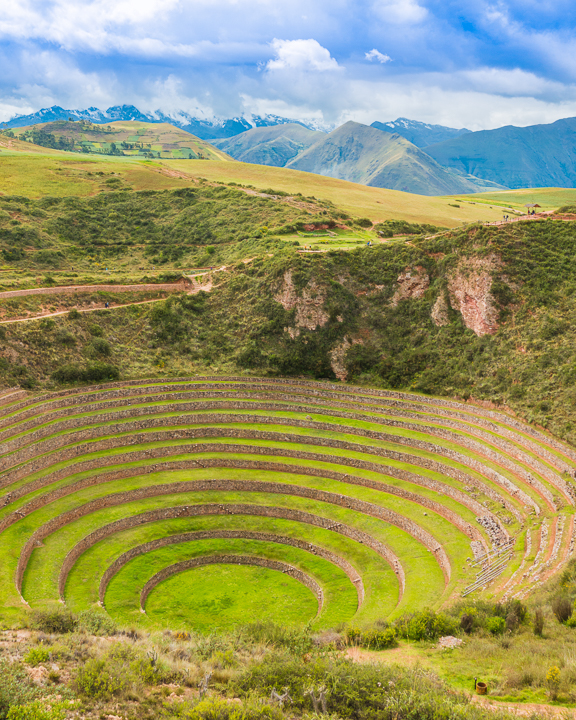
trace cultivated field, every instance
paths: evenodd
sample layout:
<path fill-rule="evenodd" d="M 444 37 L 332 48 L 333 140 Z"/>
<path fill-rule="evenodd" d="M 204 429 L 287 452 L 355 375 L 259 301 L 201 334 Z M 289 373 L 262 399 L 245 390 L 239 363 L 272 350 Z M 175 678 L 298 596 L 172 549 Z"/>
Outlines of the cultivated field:
<path fill-rule="evenodd" d="M 61 600 L 76 612 L 101 604 L 119 624 L 151 628 L 216 629 L 257 618 L 329 628 L 350 620 L 360 625 L 425 607 L 438 608 L 470 591 L 494 598 L 525 597 L 567 562 L 574 548 L 574 450 L 510 416 L 472 405 L 396 392 L 287 379 L 197 377 L 181 379 L 137 381 L 62 391 L 38 397 L 17 389 L 0 394 L 0 604 L 5 622 L 19 623 L 27 604 L 37 609 Z"/>

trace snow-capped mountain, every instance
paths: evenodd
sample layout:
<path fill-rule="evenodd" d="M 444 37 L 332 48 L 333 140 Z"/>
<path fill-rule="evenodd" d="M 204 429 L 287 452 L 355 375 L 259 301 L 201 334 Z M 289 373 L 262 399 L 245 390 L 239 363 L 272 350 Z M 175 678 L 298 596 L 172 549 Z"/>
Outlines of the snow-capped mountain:
<path fill-rule="evenodd" d="M 80 120 L 88 120 L 96 124 L 104 124 L 115 121 L 136 121 L 154 123 L 169 123 L 179 127 L 205 140 L 232 137 L 254 127 L 266 127 L 289 123 L 297 123 L 309 129 L 326 131 L 330 129 L 317 123 L 285 118 L 274 115 L 206 119 L 195 117 L 183 111 L 167 114 L 160 110 L 151 113 L 143 112 L 131 105 L 111 106 L 105 112 L 95 107 L 82 110 L 71 110 L 56 106 L 44 109 L 29 115 L 19 115 L 4 123 L 0 123 L 0 128 L 12 128 L 69 119 Z"/>
<path fill-rule="evenodd" d="M 429 124 L 400 117 L 397 120 L 384 123 L 376 121 L 371 126 L 382 131 L 399 134 L 400 135 L 418 147 L 424 148 L 430 145 L 452 139 L 459 136 L 471 132 L 466 129 L 456 129 L 439 125 Z"/>

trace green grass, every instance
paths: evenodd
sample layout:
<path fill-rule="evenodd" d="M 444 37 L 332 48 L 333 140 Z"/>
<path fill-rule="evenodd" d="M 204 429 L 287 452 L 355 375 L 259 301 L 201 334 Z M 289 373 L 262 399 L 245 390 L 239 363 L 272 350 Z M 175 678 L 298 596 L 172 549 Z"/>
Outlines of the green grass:
<path fill-rule="evenodd" d="M 365 601 L 357 617 L 375 617 L 387 615 L 393 611 L 398 599 L 395 577 L 389 565 L 374 551 L 342 535 L 317 527 L 279 518 L 272 518 L 236 515 L 232 516 L 217 516 L 171 519 L 148 524 L 120 532 L 97 543 L 86 551 L 78 560 L 69 574 L 65 592 L 66 602 L 75 611 L 85 610 L 97 603 L 99 582 L 104 572 L 116 559 L 130 548 L 167 536 L 190 532 L 237 530 L 252 532 L 264 532 L 289 538 L 302 539 L 321 547 L 349 561 L 362 577 L 366 595 Z M 355 610 L 356 596 L 355 592 L 353 598 L 347 598 Z M 343 591 L 349 583 L 349 579 L 343 579 Z"/>
<path fill-rule="evenodd" d="M 318 626 L 333 627 L 352 618 L 356 612 L 357 600 L 356 591 L 342 570 L 325 560 L 290 546 L 252 540 L 228 539 L 206 539 L 162 548 L 136 558 L 123 567 L 113 578 L 108 587 L 105 600 L 105 608 L 121 625 L 129 625 L 138 621 L 140 614 L 140 592 L 147 581 L 161 569 L 191 558 L 226 554 L 251 556 L 279 561 L 298 568 L 317 581 L 324 591 L 325 601 L 322 611 L 316 619 L 318 604 L 314 598 L 312 614 L 306 601 L 300 608 L 297 603 L 287 616 L 287 622 L 306 622 L 313 619 Z M 266 616 L 268 597 L 274 609 L 275 597 L 283 592 L 278 586 L 286 575 L 278 571 L 273 571 L 274 581 L 271 586 L 264 585 L 256 591 L 262 614 Z M 181 614 L 187 617 L 189 623 L 194 624 L 194 606 L 211 605 L 211 596 L 184 585 L 190 590 L 188 607 L 181 607 Z M 241 603 L 235 615 L 236 622 L 253 621 L 256 617 L 242 616 Z M 152 607 L 157 609 L 149 617 L 154 622 L 159 622 L 158 601 L 153 602 L 151 595 Z M 223 588 L 216 582 L 212 592 L 218 595 Z M 300 592 L 300 598 L 310 595 L 314 597 L 310 590 L 304 588 L 307 592 Z M 165 627 L 170 627 L 170 612 L 165 619 Z M 213 616 L 212 621 L 219 625 L 219 616 Z M 207 629 L 194 625 L 194 629 Z"/>
<path fill-rule="evenodd" d="M 314 618 L 316 611 L 316 600 L 311 591 L 293 578 L 279 572 L 259 567 L 238 567 L 231 565 L 220 565 L 193 569 L 182 573 L 177 577 L 170 578 L 155 588 L 149 596 L 146 609 L 150 619 L 158 626 L 213 632 L 217 629 L 227 629 L 236 625 L 258 620 L 269 620 L 285 626 L 301 623 Z"/>

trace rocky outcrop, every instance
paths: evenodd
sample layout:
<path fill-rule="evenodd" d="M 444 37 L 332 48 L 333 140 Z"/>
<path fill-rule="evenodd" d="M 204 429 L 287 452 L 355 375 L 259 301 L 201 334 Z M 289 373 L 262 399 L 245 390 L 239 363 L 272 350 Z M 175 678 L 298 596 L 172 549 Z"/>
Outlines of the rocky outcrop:
<path fill-rule="evenodd" d="M 498 312 L 491 292 L 493 272 L 501 267 L 502 263 L 494 254 L 483 258 L 479 257 L 469 257 L 461 261 L 456 269 L 448 278 L 448 288 L 452 307 L 460 312 L 467 328 L 471 329 L 478 336 L 495 333 L 498 328 Z"/>
<path fill-rule="evenodd" d="M 299 296 L 293 283 L 292 270 L 285 271 L 281 290 L 273 297 L 277 302 L 281 303 L 285 310 L 291 311 L 296 308 L 295 319 L 295 328 L 287 327 L 284 331 L 289 333 L 292 338 L 297 337 L 300 333 L 300 328 L 311 330 L 324 326 L 329 321 L 329 314 L 324 310 L 325 292 L 313 279 L 307 284 Z"/>
<path fill-rule="evenodd" d="M 449 323 L 448 306 L 444 292 L 438 296 L 438 297 L 431 311 L 431 317 L 434 323 L 438 328 L 446 325 Z"/>
<path fill-rule="evenodd" d="M 343 382 L 347 380 L 348 372 L 345 363 L 345 356 L 347 351 L 355 344 L 362 344 L 363 340 L 351 340 L 347 337 L 345 337 L 342 342 L 333 348 L 329 353 L 332 370 L 338 379 Z"/>
<path fill-rule="evenodd" d="M 417 266 L 413 268 L 407 267 L 397 278 L 398 287 L 390 301 L 395 308 L 401 300 L 408 299 L 419 299 L 423 297 L 430 285 L 430 279 L 428 274 L 422 266 Z"/>

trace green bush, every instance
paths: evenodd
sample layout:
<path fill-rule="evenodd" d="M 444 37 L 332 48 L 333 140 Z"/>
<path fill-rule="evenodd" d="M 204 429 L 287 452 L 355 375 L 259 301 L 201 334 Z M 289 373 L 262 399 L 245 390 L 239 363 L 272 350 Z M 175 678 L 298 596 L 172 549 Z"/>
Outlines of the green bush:
<path fill-rule="evenodd" d="M 86 349 L 87 354 L 92 357 L 98 356 L 103 357 L 107 357 L 111 355 L 111 347 L 109 343 L 103 338 L 99 337 L 95 337 L 89 344 Z"/>
<path fill-rule="evenodd" d="M 106 613 L 93 609 L 89 609 L 78 614 L 78 629 L 92 635 L 98 635 L 111 636 L 117 634 L 117 627 L 113 620 Z"/>
<path fill-rule="evenodd" d="M 48 662 L 50 655 L 49 650 L 42 646 L 30 649 L 24 659 L 27 664 L 33 667 L 35 667 L 42 663 Z"/>
<path fill-rule="evenodd" d="M 70 610 L 59 606 L 45 610 L 36 610 L 32 612 L 31 623 L 33 628 L 46 633 L 63 634 L 75 631 L 77 620 L 76 616 Z"/>
<path fill-rule="evenodd" d="M 10 709 L 7 715 L 7 720 L 63 720 L 66 716 L 66 707 L 61 703 L 52 703 L 48 705 L 44 702 L 37 700 L 29 704 L 23 705 L 13 705 Z"/>
<path fill-rule="evenodd" d="M 572 615 L 573 607 L 569 598 L 564 596 L 558 596 L 552 599 L 551 606 L 554 614 L 560 623 L 564 623 L 568 621 Z"/>
<path fill-rule="evenodd" d="M 83 695 L 96 699 L 105 700 L 117 694 L 125 687 L 126 681 L 125 675 L 111 671 L 107 664 L 104 660 L 91 659 L 78 669 L 75 682 L 78 690 Z"/>
<path fill-rule="evenodd" d="M 405 616 L 394 623 L 399 637 L 414 641 L 427 640 L 435 640 L 442 636 L 456 634 L 459 628 L 459 624 L 457 620 L 442 613 L 436 613 L 431 610 L 427 609 L 420 612 Z"/>
<path fill-rule="evenodd" d="M 117 380 L 120 376 L 120 371 L 116 366 L 106 363 L 98 362 L 84 367 L 73 364 L 64 365 L 52 374 L 52 378 L 57 381 L 63 383 L 72 383 L 77 382 L 94 383 Z"/>
<path fill-rule="evenodd" d="M 506 620 L 501 617 L 489 617 L 486 622 L 486 628 L 494 635 L 498 635 L 503 633 L 506 627 Z"/>
<path fill-rule="evenodd" d="M 39 690 L 33 683 L 25 669 L 20 663 L 0 659 L 0 720 L 5 720 L 11 707 L 14 706 L 24 705 L 33 701 L 39 694 Z"/>
<path fill-rule="evenodd" d="M 89 331 L 92 336 L 97 337 L 102 337 L 104 334 L 102 327 L 96 324 L 90 324 L 88 328 Z"/>
<path fill-rule="evenodd" d="M 277 706 L 273 706 L 264 701 L 258 701 L 252 700 L 242 704 L 219 698 L 205 698 L 192 708 L 183 710 L 182 717 L 188 720 L 283 720 L 284 716 L 282 712 Z"/>

